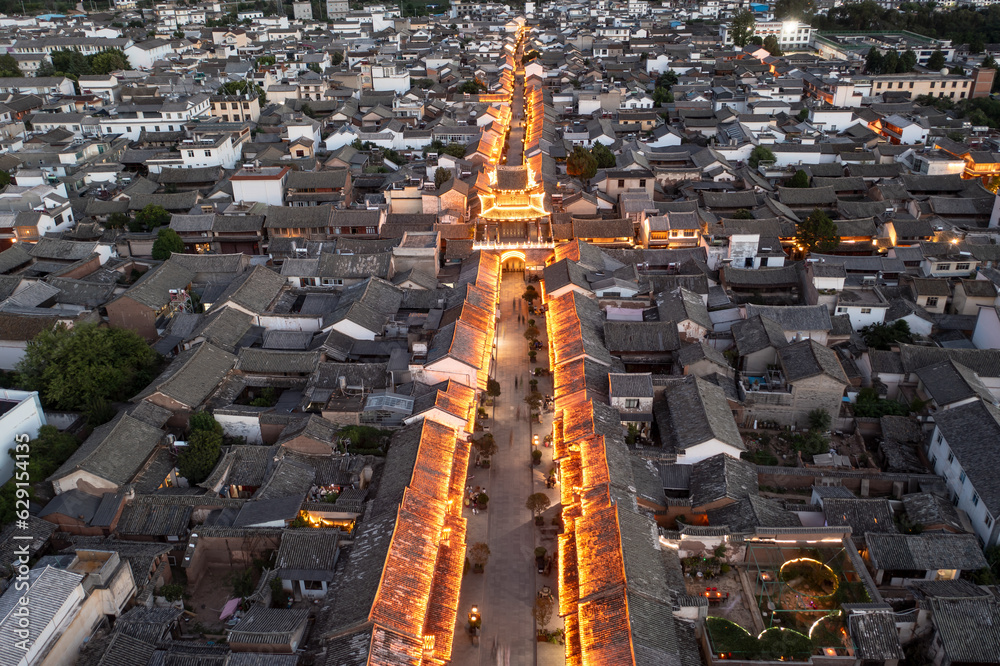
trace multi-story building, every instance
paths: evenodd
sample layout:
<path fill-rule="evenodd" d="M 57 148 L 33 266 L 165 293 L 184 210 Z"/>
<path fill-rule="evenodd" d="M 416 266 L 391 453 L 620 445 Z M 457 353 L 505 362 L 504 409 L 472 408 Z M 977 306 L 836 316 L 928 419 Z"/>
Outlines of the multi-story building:
<path fill-rule="evenodd" d="M 256 94 L 230 96 L 226 95 L 215 95 L 210 98 L 211 104 L 210 115 L 220 119 L 224 122 L 257 122 L 260 115 L 260 107 L 259 100 Z"/>
<path fill-rule="evenodd" d="M 779 46 L 784 50 L 809 47 L 815 31 L 810 25 L 794 21 L 767 21 L 755 23 L 754 35 L 764 38 L 774 35 L 778 40 Z M 724 45 L 733 46 L 733 40 L 730 25 L 727 21 L 719 26 L 721 40 Z"/>
<path fill-rule="evenodd" d="M 329 19 L 346 17 L 350 10 L 350 8 L 348 0 L 327 0 L 326 2 L 327 18 Z"/>

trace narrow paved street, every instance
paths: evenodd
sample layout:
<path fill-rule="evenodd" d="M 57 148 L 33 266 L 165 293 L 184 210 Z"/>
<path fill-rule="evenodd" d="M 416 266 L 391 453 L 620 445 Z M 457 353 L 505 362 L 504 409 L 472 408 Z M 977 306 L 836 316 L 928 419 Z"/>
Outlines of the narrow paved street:
<path fill-rule="evenodd" d="M 537 591 L 543 584 L 555 588 L 555 575 L 544 577 L 535 575 L 534 551 L 538 529 L 524 503 L 531 493 L 544 488 L 543 474 L 551 464 L 550 449 L 545 450 L 547 461 L 537 468 L 531 465 L 531 433 L 543 436 L 552 429 L 550 414 L 532 429 L 527 416 L 528 407 L 524 402 L 532 367 L 527 358 L 527 345 L 523 335 L 525 325 L 518 322 L 518 313 L 525 315 L 527 308 L 521 297 L 525 287 L 522 273 L 505 273 L 501 291 L 496 373 L 502 392 L 496 406 L 496 418 L 486 420 L 499 448 L 490 469 L 475 468 L 474 459 L 470 464 L 468 485 L 485 486 L 490 499 L 487 512 L 476 515 L 467 507 L 464 514 L 469 523 L 468 544 L 485 541 L 492 552 L 484 574 L 469 573 L 463 578 L 453 660 L 454 664 L 529 666 L 536 664 L 535 628 L 532 613 Z M 479 606 L 483 620 L 480 647 L 473 647 L 467 633 L 468 612 L 474 604 Z M 561 647 L 538 643 L 538 648 L 547 648 L 545 657 L 561 656 Z M 548 392 L 549 378 L 540 381 L 539 389 Z M 495 640 L 501 658 L 495 658 L 493 648 Z M 556 663 L 547 658 L 539 661 L 547 664 Z M 515 376 L 519 387 L 514 387 Z"/>

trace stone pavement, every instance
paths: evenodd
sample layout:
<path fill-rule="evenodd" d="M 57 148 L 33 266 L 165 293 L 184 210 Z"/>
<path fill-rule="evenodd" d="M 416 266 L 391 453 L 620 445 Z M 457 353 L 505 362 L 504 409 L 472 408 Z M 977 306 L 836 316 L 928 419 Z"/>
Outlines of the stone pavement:
<path fill-rule="evenodd" d="M 560 665 L 564 663 L 562 646 L 536 643 L 532 610 L 537 592 L 543 584 L 556 589 L 555 569 L 549 577 L 536 574 L 533 551 L 541 535 L 524 503 L 529 495 L 537 490 L 545 491 L 543 475 L 551 468 L 551 449 L 543 449 L 548 460 L 538 467 L 531 466 L 531 435 L 551 433 L 551 415 L 546 415 L 542 424 L 529 425 L 524 397 L 528 392 L 531 366 L 527 357 L 527 345 L 523 335 L 526 325 L 518 322 L 518 312 L 526 314 L 526 304 L 520 297 L 525 287 L 522 273 L 506 273 L 502 282 L 495 377 L 501 384 L 501 395 L 497 400 L 495 417 L 485 421 L 495 438 L 498 448 L 490 469 L 475 468 L 474 459 L 470 462 L 468 485 L 485 487 L 490 499 L 487 512 L 476 515 L 468 508 L 463 511 L 468 523 L 468 545 L 484 540 L 490 546 L 491 555 L 484 574 L 467 573 L 463 579 L 452 661 L 455 665 L 506 666 Z M 479 647 L 473 646 L 467 632 L 468 611 L 477 604 L 482 615 L 482 633 Z M 541 378 L 538 387 L 544 393 L 551 393 L 551 378 Z M 548 628 L 553 629 L 562 622 L 555 616 Z M 557 508 L 547 512 L 547 527 Z M 544 366 L 546 355 L 543 348 L 539 364 Z M 552 489 L 550 496 L 557 500 L 558 492 Z M 514 377 L 518 379 L 518 389 L 514 388 Z M 543 322 L 537 325 L 544 332 Z"/>

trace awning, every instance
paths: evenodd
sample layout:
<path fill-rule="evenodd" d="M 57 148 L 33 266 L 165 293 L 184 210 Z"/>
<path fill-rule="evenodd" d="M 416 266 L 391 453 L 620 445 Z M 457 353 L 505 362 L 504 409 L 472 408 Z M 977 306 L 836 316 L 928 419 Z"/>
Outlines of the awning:
<path fill-rule="evenodd" d="M 239 606 L 241 599 L 239 598 L 234 598 L 227 601 L 220 615 L 220 620 L 225 620 L 234 614 Z"/>

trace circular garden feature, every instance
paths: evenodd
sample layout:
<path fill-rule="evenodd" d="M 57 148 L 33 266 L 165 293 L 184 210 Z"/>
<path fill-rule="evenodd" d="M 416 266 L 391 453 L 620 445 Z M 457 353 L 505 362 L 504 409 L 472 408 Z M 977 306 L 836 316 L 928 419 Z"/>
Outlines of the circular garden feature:
<path fill-rule="evenodd" d="M 833 569 L 819 561 L 811 558 L 798 558 L 784 563 L 779 570 L 780 580 L 796 593 L 803 596 L 813 598 L 827 597 L 834 594 L 838 587 L 838 578 Z"/>

